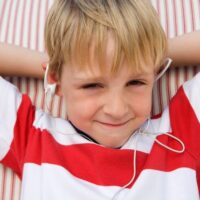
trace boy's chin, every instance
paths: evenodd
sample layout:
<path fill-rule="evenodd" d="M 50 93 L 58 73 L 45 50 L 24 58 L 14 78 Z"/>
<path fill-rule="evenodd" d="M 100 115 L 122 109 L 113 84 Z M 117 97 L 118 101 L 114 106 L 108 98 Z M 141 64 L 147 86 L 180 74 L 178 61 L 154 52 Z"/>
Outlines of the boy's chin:
<path fill-rule="evenodd" d="M 108 148 L 119 149 L 128 141 L 129 137 L 125 138 L 110 137 L 109 139 L 108 135 L 106 138 L 98 139 L 97 140 L 98 143 L 103 146 Z"/>

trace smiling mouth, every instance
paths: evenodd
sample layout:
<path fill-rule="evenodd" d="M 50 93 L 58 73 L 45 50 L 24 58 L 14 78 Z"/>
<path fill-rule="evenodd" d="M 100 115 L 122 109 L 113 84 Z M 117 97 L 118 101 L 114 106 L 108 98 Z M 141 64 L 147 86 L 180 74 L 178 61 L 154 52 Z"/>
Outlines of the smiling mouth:
<path fill-rule="evenodd" d="M 128 121 L 120 123 L 111 123 L 101 122 L 97 122 L 105 126 L 110 127 L 117 127 L 115 128 L 120 127 L 121 127 L 125 125 L 125 123 L 126 125 L 129 120 Z"/>

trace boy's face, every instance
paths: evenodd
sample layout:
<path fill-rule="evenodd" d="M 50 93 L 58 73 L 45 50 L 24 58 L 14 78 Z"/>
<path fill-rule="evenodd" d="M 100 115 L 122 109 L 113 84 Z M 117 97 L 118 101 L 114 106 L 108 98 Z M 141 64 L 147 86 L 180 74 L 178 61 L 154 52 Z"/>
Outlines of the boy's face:
<path fill-rule="evenodd" d="M 58 85 L 67 105 L 67 112 L 69 120 L 79 129 L 84 132 L 85 132 L 101 144 L 112 148 L 119 147 L 124 144 L 134 131 L 140 127 L 150 114 L 151 108 L 152 90 L 154 79 L 154 69 L 150 64 L 148 72 L 138 74 L 134 74 L 129 70 L 125 61 L 121 65 L 120 70 L 114 75 L 110 73 L 113 44 L 110 44 L 107 50 L 107 71 L 103 74 L 100 72 L 98 67 L 94 68 L 97 64 L 93 59 L 92 63 L 92 70 L 81 70 L 75 67 L 76 63 L 75 62 L 68 66 L 64 65 L 60 82 Z"/>

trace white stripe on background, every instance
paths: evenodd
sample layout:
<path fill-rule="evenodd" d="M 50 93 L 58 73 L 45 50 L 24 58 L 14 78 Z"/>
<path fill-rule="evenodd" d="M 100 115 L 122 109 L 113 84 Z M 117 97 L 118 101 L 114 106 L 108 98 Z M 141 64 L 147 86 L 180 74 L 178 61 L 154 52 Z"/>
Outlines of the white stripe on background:
<path fill-rule="evenodd" d="M 184 6 L 183 4 L 185 15 L 184 13 L 185 18 L 185 22 L 186 30 L 184 31 L 188 32 L 192 32 L 193 30 L 193 26 L 192 28 L 193 23 L 192 19 L 191 6 L 191 1 L 185 0 L 183 0 Z"/>
<path fill-rule="evenodd" d="M 197 29 L 200 29 L 200 1 L 198 0 L 193 0 L 193 13 L 195 21 L 194 23 L 195 27 L 195 31 Z"/>
<path fill-rule="evenodd" d="M 2 3 L 3 9 L 1 11 L 2 16 L 1 16 L 0 20 L 1 18 L 0 24 L 1 22 L 0 26 L 1 24 L 0 33 L 0 41 L 3 42 L 5 41 L 6 35 L 6 29 L 8 22 L 8 17 L 9 19 L 8 15 L 9 11 L 8 12 L 9 8 L 9 2 L 11 1 L 7 0 L 7 1 L 4 0 L 0 3 Z"/>

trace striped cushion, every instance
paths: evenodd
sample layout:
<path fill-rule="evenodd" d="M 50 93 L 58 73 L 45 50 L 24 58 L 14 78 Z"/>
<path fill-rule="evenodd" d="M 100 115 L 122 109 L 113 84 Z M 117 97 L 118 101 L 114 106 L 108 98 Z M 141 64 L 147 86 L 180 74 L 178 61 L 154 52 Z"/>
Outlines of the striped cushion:
<path fill-rule="evenodd" d="M 45 18 L 53 0 L 0 0 L 0 41 L 3 42 L 14 44 L 43 52 L 44 50 L 44 42 L 43 37 Z M 159 14 L 162 25 L 168 37 L 173 37 L 184 33 L 193 31 L 200 28 L 200 0 L 151 0 Z M 153 105 L 152 114 L 158 114 L 167 105 L 169 100 L 174 94 L 178 87 L 186 80 L 190 78 L 199 70 L 198 66 L 187 68 L 171 69 L 165 74 L 161 80 L 155 85 L 153 93 Z M 46 110 L 44 103 L 44 98 L 43 85 L 41 80 L 13 77 L 5 77 L 10 81 L 19 87 L 20 91 L 29 95 L 36 106 Z M 21 186 L 18 178 L 10 169 L 0 166 L 0 200 L 19 200 Z M 65 111 L 62 99 L 58 97 L 55 97 L 47 104 L 54 116 L 60 116 L 65 118 Z"/>

